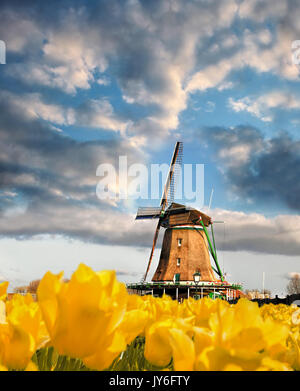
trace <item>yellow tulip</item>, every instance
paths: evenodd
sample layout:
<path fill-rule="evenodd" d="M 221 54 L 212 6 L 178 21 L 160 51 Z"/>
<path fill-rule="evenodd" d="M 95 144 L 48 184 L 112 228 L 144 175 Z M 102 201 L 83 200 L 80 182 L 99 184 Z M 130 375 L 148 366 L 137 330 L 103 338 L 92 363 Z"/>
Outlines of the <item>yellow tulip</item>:
<path fill-rule="evenodd" d="M 214 300 L 209 298 L 204 298 L 200 300 L 196 300 L 189 298 L 186 302 L 187 307 L 189 308 L 191 313 L 195 315 L 196 319 L 195 320 L 195 326 L 200 327 L 208 327 L 209 318 L 212 314 L 216 312 L 217 308 L 225 308 L 229 307 L 228 302 L 221 300 L 217 300 L 219 299 Z"/>
<path fill-rule="evenodd" d="M 174 326 L 174 321 L 170 319 L 158 322 L 151 325 L 146 331 L 145 349 L 144 352 L 145 358 L 151 363 L 157 366 L 164 366 L 168 365 L 171 359 L 172 355 L 172 349 L 169 342 L 169 329 Z"/>
<path fill-rule="evenodd" d="M 8 371 L 8 369 L 4 366 L 0 364 L 0 372 L 3 371 Z"/>
<path fill-rule="evenodd" d="M 120 353 L 126 349 L 126 342 L 124 336 L 120 333 L 116 332 L 111 334 L 103 341 L 101 341 L 101 346 L 99 346 L 95 349 L 95 353 L 91 356 L 85 357 L 82 360 L 85 365 L 90 368 L 96 370 L 103 370 L 108 368 L 113 361 Z"/>
<path fill-rule="evenodd" d="M 109 271 L 96 272 L 82 263 L 73 274 L 69 282 L 62 282 L 63 273 L 58 274 L 46 273 L 39 285 L 37 294 L 39 302 L 34 302 L 31 295 L 14 295 L 12 300 L 6 301 L 7 282 L 0 284 L 0 370 L 14 369 L 37 370 L 31 359 L 35 351 L 46 344 L 53 346 L 60 354 L 82 359 L 83 363 L 90 368 L 100 370 L 107 369 L 114 359 L 118 357 L 137 336 L 145 336 L 144 357 L 155 366 L 165 367 L 173 360 L 174 370 L 223 371 L 279 371 L 300 370 L 300 316 L 299 309 L 293 306 L 268 304 L 261 307 L 247 299 L 241 299 L 234 305 L 222 300 L 205 298 L 200 300 L 188 299 L 181 304 L 167 296 L 156 298 L 149 296 L 127 295 L 126 286 L 116 280 L 115 272 Z"/>
<path fill-rule="evenodd" d="M 4 282 L 0 283 L 0 300 L 5 300 L 7 295 L 6 290 L 7 292 L 7 288 L 9 284 L 8 282 Z"/>
<path fill-rule="evenodd" d="M 109 341 L 113 340 L 113 333 L 121 322 L 125 314 L 128 296 L 125 285 L 116 280 L 115 272 L 109 271 L 95 272 L 86 265 L 80 264 L 69 282 L 62 282 L 62 274 L 56 275 L 49 272 L 44 276 L 39 285 L 37 294 L 40 307 L 51 338 L 51 342 L 60 354 L 81 358 L 89 357 L 100 352 L 104 357 L 109 345 Z"/>
<path fill-rule="evenodd" d="M 173 355 L 176 337 L 183 339 L 183 334 L 179 331 L 177 334 L 176 330 L 181 330 L 188 336 L 192 336 L 192 327 L 191 322 L 193 319 L 168 318 L 161 321 L 154 322 L 150 327 L 146 328 L 145 334 L 146 338 L 144 355 L 147 360 L 154 365 L 162 367 L 168 365 Z M 176 351 L 176 357 L 178 360 L 178 351 Z M 182 345 L 182 341 L 180 341 L 178 347 Z M 179 367 L 182 364 L 178 364 Z"/>
<path fill-rule="evenodd" d="M 290 366 L 285 363 L 275 360 L 274 360 L 269 357 L 264 357 L 261 362 L 261 366 L 256 370 L 259 371 L 292 371 L 292 369 Z"/>
<path fill-rule="evenodd" d="M 146 311 L 135 309 L 136 310 L 127 311 L 124 316 L 124 317 L 117 330 L 119 334 L 120 333 L 125 337 L 126 344 L 130 344 L 136 337 L 144 334 L 145 327 L 147 323 L 148 319 L 148 314 Z"/>
<path fill-rule="evenodd" d="M 25 297 L 20 295 L 14 295 L 13 299 L 9 302 L 7 302 L 7 309 L 5 322 L 0 324 L 0 362 L 7 367 L 15 369 L 21 369 L 26 367 L 39 344 L 41 322 L 42 322 L 40 310 L 36 302 L 30 301 L 29 297 Z"/>
<path fill-rule="evenodd" d="M 214 343 L 214 333 L 210 330 L 206 328 L 193 327 L 194 334 L 193 338 L 194 342 L 195 350 L 196 355 L 199 355 L 204 349 L 213 345 Z"/>
<path fill-rule="evenodd" d="M 36 365 L 36 364 L 31 361 L 30 361 L 25 369 L 25 371 L 30 371 L 30 372 L 34 371 L 38 371 L 38 369 Z"/>
<path fill-rule="evenodd" d="M 230 363 L 232 364 L 226 364 L 223 370 L 224 371 L 243 371 L 242 367 L 238 365 L 234 364 Z"/>
<path fill-rule="evenodd" d="M 174 364 L 174 371 L 192 371 L 194 367 L 195 353 L 195 349 L 194 344 L 192 340 L 183 330 L 179 329 L 172 328 L 169 331 L 170 338 L 169 336 L 170 345 L 172 349 L 172 353 Z"/>
<path fill-rule="evenodd" d="M 293 311 L 291 318 L 292 324 L 295 325 L 300 325 L 300 309 L 295 310 L 297 311 Z"/>
<path fill-rule="evenodd" d="M 5 323 L 6 321 L 6 305 L 4 301 L 0 300 L 0 324 Z"/>
<path fill-rule="evenodd" d="M 261 356 L 257 353 L 249 353 L 245 358 L 241 355 L 238 356 L 234 354 L 231 354 L 230 350 L 223 348 L 219 346 L 211 346 L 204 349 L 201 353 L 196 359 L 195 366 L 195 370 L 206 371 L 221 371 L 228 370 L 229 367 L 231 371 L 235 367 L 244 371 L 252 371 L 256 370 L 259 366 L 261 362 Z"/>
<path fill-rule="evenodd" d="M 148 319 L 148 312 L 137 309 L 126 312 L 122 321 L 116 330 L 105 340 L 105 346 L 101 341 L 100 345 L 95 347 L 96 354 L 83 358 L 84 364 L 90 368 L 100 370 L 107 369 L 112 362 L 121 352 L 125 351 L 127 346 L 138 336 L 144 334 L 144 329 Z M 105 356 L 102 352 L 105 351 Z"/>

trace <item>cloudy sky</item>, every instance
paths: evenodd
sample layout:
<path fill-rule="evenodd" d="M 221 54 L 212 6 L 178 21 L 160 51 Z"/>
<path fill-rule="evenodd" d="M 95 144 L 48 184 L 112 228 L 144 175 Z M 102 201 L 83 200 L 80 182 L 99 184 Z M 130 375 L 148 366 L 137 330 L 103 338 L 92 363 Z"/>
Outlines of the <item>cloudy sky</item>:
<path fill-rule="evenodd" d="M 121 281 L 138 281 L 144 273 L 150 249 L 155 223 L 133 220 L 138 205 L 157 205 L 158 200 L 114 200 L 97 198 L 96 187 L 99 182 L 96 172 L 99 165 L 110 164 L 118 168 L 119 156 L 126 156 L 129 166 L 133 164 L 169 163 L 174 144 L 178 139 L 184 143 L 184 163 L 204 164 L 204 206 L 192 200 L 189 204 L 207 211 L 212 187 L 214 192 L 209 214 L 216 220 L 225 221 L 215 227 L 220 262 L 230 281 L 243 283 L 245 289 L 262 288 L 262 273 L 265 272 L 265 287 L 282 296 L 290 274 L 300 272 L 300 185 L 299 178 L 300 156 L 300 65 L 295 64 L 297 53 L 291 43 L 300 39 L 300 8 L 297 0 L 129 0 L 55 1 L 49 2 L 2 0 L 0 7 L 0 39 L 6 44 L 6 63 L 0 66 L 0 280 L 10 280 L 10 289 L 40 277 L 48 270 L 57 272 L 63 269 L 68 277 L 81 261 L 97 269 L 116 269 Z M 154 272 L 160 254 L 157 250 L 150 275 Z"/>

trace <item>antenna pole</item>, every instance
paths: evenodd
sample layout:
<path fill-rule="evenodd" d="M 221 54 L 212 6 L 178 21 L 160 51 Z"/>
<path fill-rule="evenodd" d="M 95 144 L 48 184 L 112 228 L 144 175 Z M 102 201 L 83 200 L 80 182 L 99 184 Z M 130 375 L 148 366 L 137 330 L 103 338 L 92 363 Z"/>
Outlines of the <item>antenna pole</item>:
<path fill-rule="evenodd" d="M 212 187 L 210 198 L 209 203 L 208 210 L 210 210 L 212 201 L 213 194 L 214 192 L 214 188 Z"/>

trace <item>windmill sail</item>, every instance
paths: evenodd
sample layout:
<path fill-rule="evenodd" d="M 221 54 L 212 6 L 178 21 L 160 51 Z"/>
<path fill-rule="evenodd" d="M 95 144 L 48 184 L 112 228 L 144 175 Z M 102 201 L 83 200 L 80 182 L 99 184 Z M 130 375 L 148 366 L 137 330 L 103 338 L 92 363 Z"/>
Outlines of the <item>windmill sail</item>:
<path fill-rule="evenodd" d="M 150 267 L 154 252 L 154 251 L 157 241 L 160 228 L 160 221 L 159 219 L 155 232 L 152 247 L 148 263 L 146 271 L 142 281 L 144 282 L 146 280 L 148 272 L 149 272 Z"/>
<path fill-rule="evenodd" d="M 143 282 L 146 280 L 148 272 L 149 271 L 153 256 L 158 237 L 160 227 L 164 212 L 167 206 L 170 202 L 170 200 L 174 199 L 176 174 L 178 170 L 176 172 L 176 164 L 178 161 L 181 166 L 182 159 L 183 147 L 183 142 L 177 142 L 175 146 L 171 162 L 169 171 L 164 189 L 164 192 L 160 202 L 159 219 L 156 230 L 154 236 L 153 243 L 147 267 L 145 274 L 142 281 Z M 136 218 L 138 219 L 145 218 L 158 218 L 157 213 L 158 212 L 157 208 L 146 208 L 149 209 L 157 209 L 150 211 L 152 210 L 145 211 L 145 209 L 139 208 Z"/>
<path fill-rule="evenodd" d="M 183 144 L 182 142 L 177 142 L 175 146 L 174 152 L 172 158 L 168 175 L 163 194 L 161 201 L 161 205 L 163 210 L 173 202 L 174 200 L 176 181 L 181 173 L 180 172 L 182 166 Z"/>
<path fill-rule="evenodd" d="M 137 212 L 136 219 L 148 219 L 159 218 L 161 214 L 161 207 L 139 207 Z"/>

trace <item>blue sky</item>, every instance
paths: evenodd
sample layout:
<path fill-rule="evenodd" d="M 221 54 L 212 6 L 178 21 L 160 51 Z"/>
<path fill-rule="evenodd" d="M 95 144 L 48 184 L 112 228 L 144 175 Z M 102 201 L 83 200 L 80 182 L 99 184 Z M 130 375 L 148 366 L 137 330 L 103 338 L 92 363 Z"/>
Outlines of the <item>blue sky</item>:
<path fill-rule="evenodd" d="M 34 1 L 1 1 L 0 24 L 0 39 L 6 43 L 6 64 L 0 66 L 0 248 L 2 255 L 0 262 L 0 278 L 11 280 L 11 288 L 39 277 L 47 270 L 72 272 L 80 262 L 86 262 L 96 269 L 115 268 L 123 281 L 139 280 L 146 266 L 154 228 L 153 222 L 134 222 L 134 216 L 137 206 L 147 204 L 146 200 L 133 200 L 117 202 L 99 200 L 96 195 L 98 165 L 108 163 L 117 167 L 119 156 L 127 156 L 129 164 L 169 163 L 175 142 L 179 140 L 184 142 L 184 163 L 204 164 L 204 210 L 208 204 L 212 187 L 214 194 L 210 215 L 217 220 L 225 220 L 225 227 L 216 228 L 218 245 L 229 280 L 243 282 L 245 289 L 261 288 L 260 273 L 266 272 L 266 287 L 276 294 L 283 293 L 290 273 L 299 273 L 300 236 L 300 186 L 299 182 L 300 146 L 299 130 L 300 118 L 299 66 L 292 61 L 292 42 L 300 38 L 298 3 L 292 0 L 156 1 L 54 1 L 41 7 Z M 154 271 L 160 250 L 155 254 Z"/>

